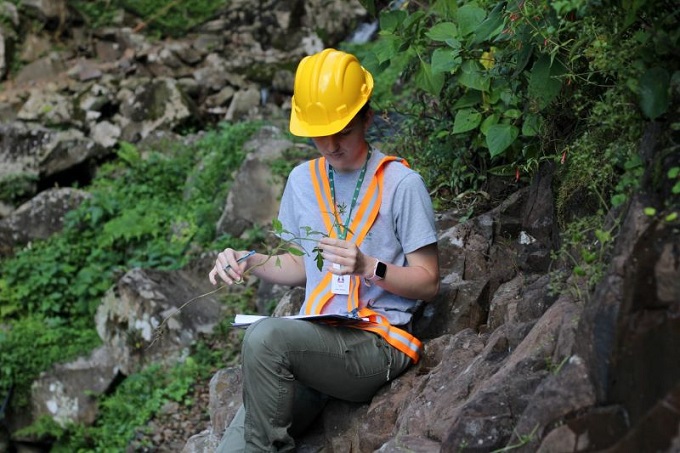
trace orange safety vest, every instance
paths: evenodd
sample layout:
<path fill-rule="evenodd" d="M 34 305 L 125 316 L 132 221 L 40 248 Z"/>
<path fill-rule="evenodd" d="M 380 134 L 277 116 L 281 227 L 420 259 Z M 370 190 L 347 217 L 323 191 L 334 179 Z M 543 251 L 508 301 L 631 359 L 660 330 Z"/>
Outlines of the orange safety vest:
<path fill-rule="evenodd" d="M 353 323 L 352 327 L 373 332 L 381 336 L 391 345 L 409 356 L 414 363 L 418 362 L 422 348 L 422 342 L 406 331 L 391 325 L 386 317 L 367 307 L 359 308 L 359 290 L 361 283 L 361 277 L 353 274 L 350 279 L 350 287 L 347 303 L 347 312 L 352 312 L 357 309 L 356 313 L 362 318 L 368 318 L 369 322 Z M 409 166 L 406 161 L 393 156 L 386 156 L 379 163 L 374 175 L 370 180 L 369 185 L 355 215 L 348 228 L 346 240 L 354 242 L 358 246 L 362 243 L 378 214 L 382 200 L 382 193 L 385 164 L 395 160 L 400 160 L 404 165 Z M 309 162 L 312 183 L 324 224 L 331 237 L 339 237 L 334 226 L 333 219 L 341 225 L 341 220 L 332 200 L 325 158 L 322 157 Z M 328 271 L 306 300 L 302 308 L 303 314 L 320 314 L 325 306 L 334 295 L 331 291 L 332 274 Z"/>

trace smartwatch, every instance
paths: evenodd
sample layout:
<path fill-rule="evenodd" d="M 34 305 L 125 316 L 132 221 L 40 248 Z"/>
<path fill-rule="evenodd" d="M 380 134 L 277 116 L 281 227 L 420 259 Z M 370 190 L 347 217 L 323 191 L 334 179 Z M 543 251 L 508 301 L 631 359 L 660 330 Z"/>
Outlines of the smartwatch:
<path fill-rule="evenodd" d="M 387 265 L 383 262 L 376 260 L 376 264 L 373 271 L 373 275 L 367 279 L 370 281 L 382 280 L 384 279 L 386 275 Z"/>

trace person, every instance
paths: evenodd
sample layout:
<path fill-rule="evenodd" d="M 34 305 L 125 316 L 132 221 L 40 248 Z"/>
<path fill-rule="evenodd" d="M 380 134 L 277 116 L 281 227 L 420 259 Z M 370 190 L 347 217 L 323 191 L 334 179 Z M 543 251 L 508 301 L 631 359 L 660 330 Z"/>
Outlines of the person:
<path fill-rule="evenodd" d="M 225 432 L 218 452 L 250 452 L 295 451 L 295 439 L 317 416 L 330 397 L 359 403 L 369 401 L 378 389 L 417 362 L 423 345 L 408 329 L 416 301 L 434 298 L 439 288 L 439 266 L 433 207 L 422 178 L 401 159 L 385 155 L 366 141 L 374 113 L 369 104 L 374 79 L 354 55 L 331 48 L 301 59 L 296 72 L 289 128 L 293 135 L 311 138 L 321 156 L 292 169 L 282 195 L 278 220 L 289 236 L 281 239 L 294 241 L 300 252 L 273 257 L 257 253 L 237 263 L 247 252 L 228 248 L 219 253 L 209 278 L 214 286 L 220 280 L 229 285 L 240 281 L 246 272 L 279 285 L 305 286 L 306 296 L 300 314 L 342 313 L 368 321 L 348 325 L 269 317 L 248 326 L 242 343 L 243 405 Z M 325 233 L 322 237 L 306 237 L 309 231 Z M 319 269 L 315 252 L 320 252 L 324 265 Z"/>

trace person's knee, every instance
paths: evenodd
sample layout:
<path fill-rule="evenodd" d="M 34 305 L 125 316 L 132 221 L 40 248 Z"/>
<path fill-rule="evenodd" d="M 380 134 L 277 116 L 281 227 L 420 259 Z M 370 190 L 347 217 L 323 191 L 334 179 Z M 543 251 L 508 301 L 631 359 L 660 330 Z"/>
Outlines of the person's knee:
<path fill-rule="evenodd" d="M 249 327 L 243 340 L 242 350 L 244 357 L 258 357 L 264 354 L 276 354 L 280 352 L 279 349 L 283 342 L 285 331 L 280 319 L 274 318 L 266 318 L 257 322 Z"/>

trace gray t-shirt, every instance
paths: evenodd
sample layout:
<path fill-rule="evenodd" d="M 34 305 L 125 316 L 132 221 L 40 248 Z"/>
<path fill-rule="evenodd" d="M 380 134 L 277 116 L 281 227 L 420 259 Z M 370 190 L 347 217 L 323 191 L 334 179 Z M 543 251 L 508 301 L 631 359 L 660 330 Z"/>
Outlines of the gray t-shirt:
<path fill-rule="evenodd" d="M 375 221 L 360 247 L 363 253 L 385 262 L 401 266 L 407 265 L 406 255 L 437 241 L 432 204 L 424 183 L 419 174 L 397 161 L 386 163 L 381 207 Z M 314 192 L 308 162 L 294 168 L 287 181 L 280 207 L 279 217 L 284 229 L 299 237 L 306 238 L 306 227 L 327 234 Z M 375 285 L 367 286 L 362 283 L 359 295 L 361 307 L 368 306 L 387 317 L 392 325 L 403 325 L 410 321 L 416 301 L 392 294 Z M 345 223 L 359 174 L 359 170 L 348 173 L 334 172 L 336 205 L 348 207 L 341 219 Z M 321 236 L 309 236 L 316 241 L 300 240 L 295 241 L 308 253 L 304 256 L 306 275 L 306 292 L 308 296 L 320 282 L 326 270 L 319 271 L 312 250 Z M 371 179 L 384 154 L 373 148 L 362 187 L 352 217 L 356 213 Z M 324 308 L 323 313 L 347 313 L 347 295 L 334 295 Z M 292 239 L 284 234 L 283 239 Z"/>

